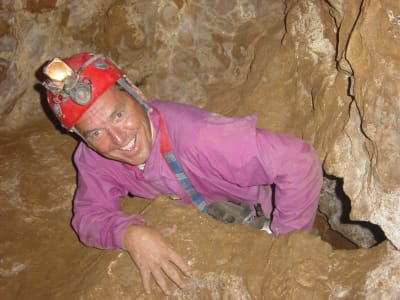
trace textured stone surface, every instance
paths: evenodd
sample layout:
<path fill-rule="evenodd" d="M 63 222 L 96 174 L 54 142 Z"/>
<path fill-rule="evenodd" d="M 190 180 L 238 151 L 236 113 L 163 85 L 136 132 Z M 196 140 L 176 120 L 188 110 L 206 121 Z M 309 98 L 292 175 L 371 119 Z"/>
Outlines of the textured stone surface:
<path fill-rule="evenodd" d="M 70 153 L 77 143 L 72 139 L 66 139 L 51 127 L 49 121 L 44 120 L 15 131 L 1 132 L 0 159 L 2 166 L 0 170 L 2 203 L 0 210 L 0 293 L 5 299 L 164 299 L 160 289 L 152 281 L 152 295 L 144 295 L 138 270 L 127 253 L 119 250 L 107 251 L 84 247 L 79 242 L 69 226 L 71 214 L 70 206 L 75 184 L 75 172 L 70 160 Z M 161 198 L 149 204 L 146 199 L 123 198 L 122 203 L 123 210 L 128 214 L 142 211 L 148 223 L 164 232 L 166 241 L 187 259 L 193 270 L 193 276 L 187 279 L 188 287 L 183 290 L 175 290 L 169 299 L 214 299 L 308 299 L 396 299 L 399 295 L 400 261 L 399 254 L 388 241 L 370 249 L 346 250 L 335 250 L 315 234 L 297 232 L 277 239 L 246 225 L 231 225 L 218 222 L 206 215 L 199 215 L 194 208 L 177 204 Z"/>
<path fill-rule="evenodd" d="M 41 105 L 41 89 L 35 86 L 41 78 L 36 72 L 47 59 L 83 51 L 97 51 L 113 57 L 143 89 L 149 98 L 159 98 L 191 103 L 224 114 L 238 116 L 255 113 L 259 116 L 259 126 L 299 136 L 313 144 L 323 160 L 326 173 L 343 179 L 343 189 L 351 201 L 351 220 L 368 221 L 379 225 L 394 247 L 400 247 L 400 224 L 399 117 L 400 113 L 399 90 L 400 2 L 387 0 L 366 1 L 313 0 L 235 0 L 231 1 L 203 0 L 161 0 L 151 1 L 121 0 L 79 1 L 53 0 L 3 0 L 0 4 L 0 124 L 3 142 L 14 143 L 6 136 L 26 125 L 46 118 L 46 112 Z M 57 233 L 46 228 L 48 236 L 63 234 L 68 221 L 74 182 L 66 187 L 60 187 L 55 183 L 37 184 L 33 197 L 26 193 L 26 184 L 35 177 L 36 164 L 25 166 L 16 156 L 12 159 L 2 154 L 2 165 L 20 170 L 21 174 L 2 173 L 0 201 L 12 206 L 3 212 L 7 218 L 16 218 L 20 224 L 20 234 L 34 235 L 29 223 L 42 224 L 47 215 L 39 215 L 51 207 L 62 212 L 64 219 L 56 218 Z M 374 248 L 364 253 L 382 256 L 379 265 L 368 278 L 369 288 L 363 288 L 366 293 L 374 293 L 375 284 L 386 274 L 398 279 L 396 271 L 386 269 L 398 262 L 398 255 L 386 244 L 385 253 Z M 20 274 L 17 278 L 31 279 L 24 268 L 30 264 L 11 254 L 1 260 L 2 277 L 11 279 L 10 274 Z M 45 209 L 40 204 L 40 196 L 60 193 L 60 189 L 67 189 L 63 199 L 48 203 Z M 43 152 L 33 143 L 26 150 L 20 142 L 15 143 L 15 156 Z M 221 279 L 221 287 L 227 279 L 240 288 L 243 283 L 232 273 Z M 11 240 L 2 244 L 1 253 L 17 251 Z M 40 168 L 50 168 L 56 177 L 73 176 L 46 164 Z M 44 138 L 39 131 L 30 138 L 34 142 Z M 386 294 L 381 290 L 383 298 L 395 295 L 389 286 Z M 333 286 L 339 292 L 345 297 L 347 292 L 339 287 Z M 18 210 L 26 201 L 29 205 L 23 211 Z M 36 240 L 34 245 L 47 253 Z M 58 152 L 52 153 L 55 160 L 59 160 Z M 21 242 L 20 247 L 28 247 Z"/>
<path fill-rule="evenodd" d="M 351 214 L 353 218 L 371 221 L 380 225 L 390 240 L 398 247 L 400 246 L 400 233 L 397 229 L 400 221 L 397 216 L 400 209 L 400 183 L 400 155 L 398 150 L 400 143 L 399 119 L 400 111 L 399 93 L 400 57 L 397 49 L 400 45 L 400 3 L 391 1 L 365 1 L 361 7 L 360 14 L 354 24 L 354 28 L 348 41 L 348 46 L 345 51 L 351 70 L 350 84 L 348 88 L 352 99 L 349 109 L 349 117 L 341 133 L 329 152 L 326 162 L 327 171 L 344 178 L 344 190 L 352 200 L 352 209 Z"/>

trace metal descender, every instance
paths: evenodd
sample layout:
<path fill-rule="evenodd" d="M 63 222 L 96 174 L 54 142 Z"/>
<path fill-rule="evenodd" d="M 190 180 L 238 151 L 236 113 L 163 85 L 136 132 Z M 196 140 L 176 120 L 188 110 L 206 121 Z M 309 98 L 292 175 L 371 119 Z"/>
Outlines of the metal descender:
<path fill-rule="evenodd" d="M 273 234 L 270 228 L 271 220 L 265 216 L 263 212 L 260 204 L 255 204 L 255 209 L 256 215 L 254 215 L 248 203 L 237 203 L 230 201 L 225 201 L 221 202 L 215 202 L 208 205 L 208 209 L 207 213 L 215 219 L 227 223 L 248 224 L 254 228 L 260 230 L 266 231 L 269 234 Z"/>

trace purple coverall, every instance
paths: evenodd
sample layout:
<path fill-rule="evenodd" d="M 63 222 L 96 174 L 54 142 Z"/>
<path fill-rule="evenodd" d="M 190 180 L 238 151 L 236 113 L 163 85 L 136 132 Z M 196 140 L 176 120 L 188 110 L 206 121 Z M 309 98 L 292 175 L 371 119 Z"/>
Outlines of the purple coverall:
<path fill-rule="evenodd" d="M 311 146 L 302 140 L 293 137 L 256 128 L 257 119 L 254 115 L 244 118 L 229 118 L 202 110 L 193 106 L 164 101 L 148 101 L 151 105 L 159 110 L 165 121 L 175 154 L 195 189 L 204 197 L 207 203 L 224 200 L 245 201 L 252 205 L 260 203 L 266 216 L 270 215 L 272 209 L 270 184 L 275 184 L 275 206 L 271 228 L 275 236 L 295 230 L 309 230 L 313 225 L 322 183 L 322 170 L 320 160 Z M 156 138 L 152 151 L 143 171 L 135 166 L 105 158 L 91 149 L 83 141 L 79 145 L 73 157 L 78 170 L 78 186 L 74 200 L 74 213 L 72 224 L 81 241 L 90 246 L 106 249 L 121 248 L 124 231 L 132 224 L 144 224 L 144 219 L 137 215 L 126 216 L 120 209 L 120 197 L 128 194 L 151 199 L 158 195 L 177 196 L 182 199 L 177 202 L 191 203 L 160 152 L 159 116 L 153 111 L 151 115 L 155 130 Z"/>

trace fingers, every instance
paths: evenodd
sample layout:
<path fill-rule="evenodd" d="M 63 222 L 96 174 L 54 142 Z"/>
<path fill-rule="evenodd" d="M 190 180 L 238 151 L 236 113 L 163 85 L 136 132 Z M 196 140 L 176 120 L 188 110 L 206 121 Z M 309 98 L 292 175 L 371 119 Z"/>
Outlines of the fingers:
<path fill-rule="evenodd" d="M 181 257 L 171 250 L 171 256 L 162 261 L 158 263 L 150 262 L 142 265 L 138 265 L 142 280 L 144 290 L 147 294 L 151 294 L 151 286 L 150 288 L 151 276 L 152 276 L 161 289 L 165 295 L 170 295 L 171 291 L 168 287 L 167 282 L 165 279 L 165 275 L 177 285 L 181 289 L 185 287 L 186 285 L 185 281 L 182 279 L 179 273 L 175 267 L 178 266 L 178 262 L 182 267 L 181 269 L 185 274 L 190 273 L 189 268 L 186 264 Z M 182 269 L 186 267 L 186 270 Z"/>
<path fill-rule="evenodd" d="M 153 276 L 155 280 L 160 287 L 164 294 L 166 295 L 170 295 L 170 291 L 164 278 L 164 276 L 162 271 L 160 268 L 156 268 L 156 269 L 152 271 Z"/>
<path fill-rule="evenodd" d="M 124 235 L 124 243 L 125 247 L 139 268 L 145 292 L 149 294 L 151 291 L 150 287 L 151 277 L 153 276 L 155 281 L 166 295 L 170 295 L 170 290 L 167 285 L 166 276 L 170 278 L 175 284 L 181 288 L 185 288 L 185 282 L 181 277 L 177 268 L 179 268 L 185 275 L 190 276 L 191 271 L 184 259 L 170 248 L 169 248 L 158 231 L 147 226 L 144 225 L 140 226 L 131 226 Z"/>
<path fill-rule="evenodd" d="M 183 258 L 174 251 L 171 248 L 170 250 L 170 258 L 169 256 L 170 261 L 174 263 L 186 276 L 191 276 L 191 270 L 189 266 Z"/>
<path fill-rule="evenodd" d="M 190 269 L 181 257 L 171 250 L 171 256 L 151 268 L 151 273 L 157 283 L 163 291 L 165 295 L 170 295 L 170 290 L 165 279 L 165 275 L 180 288 L 185 288 L 186 284 L 184 280 L 181 277 L 175 266 L 178 266 L 177 262 L 182 265 L 186 269 L 179 268 L 186 274 L 184 275 L 190 274 Z"/>
<path fill-rule="evenodd" d="M 142 266 L 144 267 L 139 267 L 139 269 L 141 276 L 144 289 L 147 294 L 151 294 L 150 283 L 151 272 L 149 268 Z"/>
<path fill-rule="evenodd" d="M 185 281 L 183 280 L 177 271 L 174 265 L 168 262 L 169 263 L 163 264 L 162 268 L 166 275 L 181 289 L 185 287 L 186 285 Z"/>
<path fill-rule="evenodd" d="M 181 277 L 179 273 L 176 268 L 175 264 L 177 265 L 172 259 L 166 260 L 158 264 L 154 265 L 145 271 L 141 272 L 143 283 L 144 288 L 146 293 L 150 294 L 150 280 L 151 274 L 154 279 L 161 289 L 165 295 L 170 295 L 171 292 L 165 279 L 165 275 L 180 288 L 182 289 L 186 287 L 186 283 Z M 185 274 L 190 274 L 189 266 L 188 268 L 185 262 L 184 264 L 187 268 Z M 176 253 L 174 255 L 180 258 Z M 173 259 L 176 261 L 176 258 Z"/>

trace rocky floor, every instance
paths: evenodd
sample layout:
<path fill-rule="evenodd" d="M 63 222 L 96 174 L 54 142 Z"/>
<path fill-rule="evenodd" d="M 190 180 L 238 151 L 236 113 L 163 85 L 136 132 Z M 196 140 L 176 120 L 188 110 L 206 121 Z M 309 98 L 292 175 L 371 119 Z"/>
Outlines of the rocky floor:
<path fill-rule="evenodd" d="M 347 239 L 331 230 L 322 213 L 317 219 L 312 233 L 298 232 L 275 238 L 254 230 L 246 225 L 229 225 L 218 222 L 206 215 L 200 215 L 192 208 L 161 199 L 153 202 L 146 210 L 144 214 L 148 223 L 162 230 L 168 228 L 167 242 L 187 259 L 194 271 L 194 276 L 187 278 L 188 286 L 185 290 L 176 289 L 170 299 L 367 299 L 398 299 L 400 292 L 396 279 L 400 277 L 399 254 L 387 240 L 369 249 L 359 249 Z M 89 248 L 80 244 L 70 226 L 71 202 L 75 187 L 75 171 L 71 162 L 71 154 L 76 144 L 74 140 L 66 137 L 49 125 L 48 121 L 41 121 L 21 130 L 1 132 L 0 158 L 1 162 L 0 205 L 0 293 L 4 299 L 164 299 L 160 289 L 153 283 L 151 296 L 143 292 L 137 268 L 125 252 L 118 250 L 107 251 Z M 121 202 L 125 213 L 139 212 L 148 203 L 145 199 L 125 198 Z"/>

